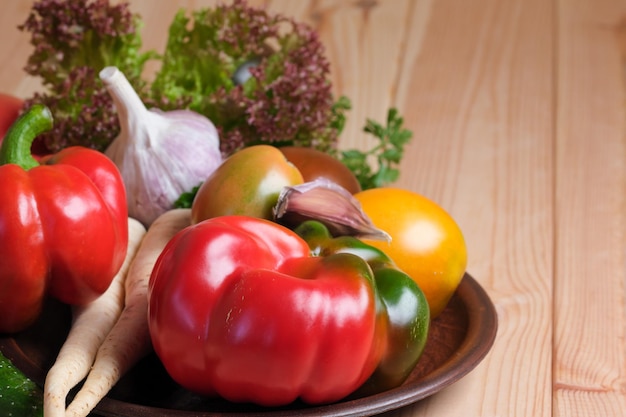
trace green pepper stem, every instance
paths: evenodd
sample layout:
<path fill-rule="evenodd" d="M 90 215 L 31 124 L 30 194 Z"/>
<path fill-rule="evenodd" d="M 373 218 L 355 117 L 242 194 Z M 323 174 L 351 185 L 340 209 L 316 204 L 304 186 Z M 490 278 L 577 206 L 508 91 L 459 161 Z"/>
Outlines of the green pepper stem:
<path fill-rule="evenodd" d="M 53 123 L 53 118 L 49 108 L 41 104 L 36 104 L 32 106 L 13 123 L 5 136 L 0 149 L 0 165 L 9 164 L 15 164 L 26 170 L 39 166 L 39 162 L 33 158 L 31 150 L 32 143 L 38 135 L 52 129 Z"/>

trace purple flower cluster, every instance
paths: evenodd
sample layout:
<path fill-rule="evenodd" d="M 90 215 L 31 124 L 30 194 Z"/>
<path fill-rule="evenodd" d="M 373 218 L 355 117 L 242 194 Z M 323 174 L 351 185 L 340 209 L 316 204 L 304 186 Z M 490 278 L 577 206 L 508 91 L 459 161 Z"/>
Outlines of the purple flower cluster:
<path fill-rule="evenodd" d="M 192 13 L 190 20 L 182 17 L 176 26 L 180 28 L 168 46 L 169 51 L 177 51 L 175 56 L 164 54 L 162 73 L 153 85 L 154 100 L 160 97 L 187 97 L 190 108 L 211 118 L 219 129 L 222 153 L 226 156 L 243 147 L 261 143 L 311 146 L 325 151 L 336 148 L 338 130 L 332 127 L 334 101 L 329 80 L 329 63 L 325 56 L 324 48 L 316 32 L 310 27 L 279 14 L 271 14 L 264 10 L 250 6 L 243 0 L 236 0 L 229 4 L 224 4 Z M 255 63 L 249 70 L 251 77 L 242 85 L 232 82 L 232 77 L 239 66 L 251 62 Z M 171 74 L 181 74 L 174 91 Z M 221 83 L 211 83 L 215 79 L 220 79 Z M 184 59 L 188 55 L 196 59 Z M 203 66 L 202 62 L 212 63 Z"/>
<path fill-rule="evenodd" d="M 39 0 L 34 2 L 31 12 L 21 29 L 30 33 L 34 50 L 26 65 L 26 72 L 41 79 L 47 90 L 29 99 L 26 105 L 37 102 L 49 105 L 55 119 L 54 130 L 41 136 L 50 152 L 71 145 L 84 145 L 103 151 L 119 132 L 119 124 L 113 104 L 97 74 L 105 66 L 116 66 L 124 73 L 147 106 L 167 110 L 189 108 L 211 119 L 219 130 L 222 153 L 226 156 L 243 147 L 261 143 L 314 147 L 326 151 L 335 150 L 340 125 L 329 81 L 329 64 L 317 34 L 312 28 L 287 17 L 250 6 L 243 0 L 192 11 L 181 10 L 175 17 L 169 29 L 168 43 L 162 55 L 154 51 L 140 52 L 141 42 L 137 29 L 141 22 L 139 16 L 131 13 L 128 3 L 110 4 L 110 0 Z M 141 78 L 145 62 L 151 59 L 160 61 L 161 67 L 150 84 Z M 241 84 L 232 80 L 237 68 L 253 61 L 249 79 Z"/>
<path fill-rule="evenodd" d="M 55 85 L 63 80 L 75 66 L 84 65 L 96 68 L 102 61 L 98 55 L 98 48 L 105 43 L 114 46 L 116 42 L 131 40 L 136 30 L 136 17 L 131 13 L 127 4 L 110 5 L 108 0 L 40 0 L 33 4 L 31 12 L 25 22 L 19 28 L 32 34 L 31 43 L 35 48 L 28 61 L 25 69 L 27 73 L 41 77 L 46 84 Z"/>
<path fill-rule="evenodd" d="M 54 110 L 54 125 L 53 130 L 36 137 L 37 149 L 45 150 L 49 152 L 56 152 L 68 146 L 80 145 L 103 151 L 119 132 L 119 123 L 113 101 L 105 88 L 99 85 L 95 86 L 97 76 L 92 68 L 83 66 L 72 69 L 67 77 L 54 88 L 55 94 L 36 93 L 32 98 L 26 101 L 27 106 L 34 103 L 41 103 Z M 72 97 L 71 101 L 67 101 L 66 97 Z"/>
<path fill-rule="evenodd" d="M 38 148 L 53 152 L 72 145 L 82 145 L 103 151 L 119 132 L 119 124 L 113 102 L 98 76 L 98 71 L 108 65 L 118 65 L 138 87 L 144 86 L 140 78 L 143 65 L 149 55 L 140 54 L 141 39 L 136 32 L 138 17 L 132 14 L 127 3 L 111 5 L 108 0 L 39 0 L 34 3 L 27 19 L 19 28 L 31 34 L 31 43 L 34 49 L 24 69 L 28 74 L 39 77 L 47 90 L 36 94 L 25 102 L 26 106 L 36 103 L 46 104 L 54 115 L 54 129 L 36 138 Z"/>
<path fill-rule="evenodd" d="M 282 62 L 282 73 L 274 79 L 267 79 L 263 65 L 252 69 L 251 73 L 260 87 L 249 100 L 246 113 L 248 123 L 256 128 L 257 134 L 269 142 L 293 141 L 302 146 L 321 145 L 315 142 L 330 138 L 318 136 L 329 125 L 333 100 L 330 84 L 327 80 L 330 65 L 324 57 L 323 48 L 316 33 L 301 25 L 295 25 L 294 35 L 298 45 L 287 52 Z"/>

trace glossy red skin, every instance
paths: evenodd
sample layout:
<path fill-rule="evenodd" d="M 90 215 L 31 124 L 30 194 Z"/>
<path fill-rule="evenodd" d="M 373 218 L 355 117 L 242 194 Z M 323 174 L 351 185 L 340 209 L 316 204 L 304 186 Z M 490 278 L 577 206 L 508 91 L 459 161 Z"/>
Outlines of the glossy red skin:
<path fill-rule="evenodd" d="M 9 128 L 17 118 L 23 105 L 23 101 L 19 98 L 6 94 L 0 93 L 0 143 L 2 143 L 2 139 Z"/>
<path fill-rule="evenodd" d="M 251 402 L 268 406 L 288 404 L 299 398 L 313 404 L 339 400 L 354 391 L 370 376 L 382 356 L 377 336 L 375 291 L 370 270 L 355 256 L 310 257 L 308 245 L 292 231 L 267 220 L 241 216 L 223 216 L 204 221 L 185 229 L 172 239 L 159 258 L 151 276 L 149 292 L 149 326 L 155 351 L 174 380 L 191 391 L 206 395 L 216 394 L 234 402 Z"/>
<path fill-rule="evenodd" d="M 107 289 L 124 260 L 128 241 L 127 213 L 125 189 L 119 172 L 113 163 L 101 153 L 86 148 L 72 147 L 44 159 L 42 165 L 26 170 L 14 164 L 0 165 L 0 256 L 2 263 L 0 270 L 0 332 L 17 332 L 29 326 L 39 316 L 44 296 L 49 294 L 67 304 L 84 304 L 94 299 Z"/>

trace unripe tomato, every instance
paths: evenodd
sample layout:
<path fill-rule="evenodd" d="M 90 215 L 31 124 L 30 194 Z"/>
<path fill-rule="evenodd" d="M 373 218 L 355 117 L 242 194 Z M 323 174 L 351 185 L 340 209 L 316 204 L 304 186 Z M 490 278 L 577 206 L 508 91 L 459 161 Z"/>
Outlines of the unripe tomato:
<path fill-rule="evenodd" d="M 467 254 L 464 236 L 454 219 L 442 208 L 431 200 L 411 191 L 395 188 L 374 188 L 355 194 L 355 198 L 361 203 L 363 210 L 377 227 L 389 233 L 392 239 L 390 243 L 379 241 L 365 241 L 371 245 L 377 247 L 386 253 L 401 269 L 415 280 L 427 298 L 433 318 L 441 313 L 454 293 L 464 275 L 467 262 Z"/>
<path fill-rule="evenodd" d="M 275 147 L 267 145 L 256 145 L 238 151 L 225 160 L 206 180 L 200 187 L 192 204 L 191 213 L 192 222 L 196 223 L 209 218 L 225 215 L 244 215 L 268 219 L 273 219 L 272 209 L 277 202 L 280 193 L 284 187 L 297 185 L 303 183 L 303 177 L 296 167 L 286 160 L 285 156 Z"/>
<path fill-rule="evenodd" d="M 305 182 L 312 181 L 318 178 L 325 178 L 334 182 L 346 189 L 353 194 L 361 190 L 360 184 L 352 171 L 340 161 L 334 157 L 328 154 L 313 148 L 289 146 L 279 148 L 286 157 L 291 162 L 298 168 L 302 175 Z"/>

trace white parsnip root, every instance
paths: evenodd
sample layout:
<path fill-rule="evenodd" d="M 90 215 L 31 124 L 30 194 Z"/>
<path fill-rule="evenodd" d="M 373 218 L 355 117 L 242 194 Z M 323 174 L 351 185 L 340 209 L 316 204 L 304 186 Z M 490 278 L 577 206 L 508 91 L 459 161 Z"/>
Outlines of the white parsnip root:
<path fill-rule="evenodd" d="M 44 386 L 44 398 L 43 407 L 45 417 L 65 417 L 66 398 L 69 391 L 75 386 L 88 374 L 96 355 L 98 349 L 113 326 L 118 319 L 124 307 L 124 284 L 130 265 L 145 234 L 146 230 L 142 224 L 133 218 L 128 218 L 129 238 L 128 247 L 124 262 L 108 288 L 99 298 L 84 306 L 73 306 L 72 311 L 73 321 L 66 340 L 60 350 L 55 362 L 48 372 Z"/>
<path fill-rule="evenodd" d="M 125 297 L 123 311 L 99 348 L 91 369 L 83 385 L 67 408 L 65 415 L 69 417 L 86 417 L 125 373 L 150 352 L 152 348 L 147 318 L 148 304 L 147 294 L 150 276 L 157 259 L 166 245 L 177 232 L 190 225 L 190 209 L 173 209 L 159 216 L 149 227 L 129 268 L 125 282 Z"/>

